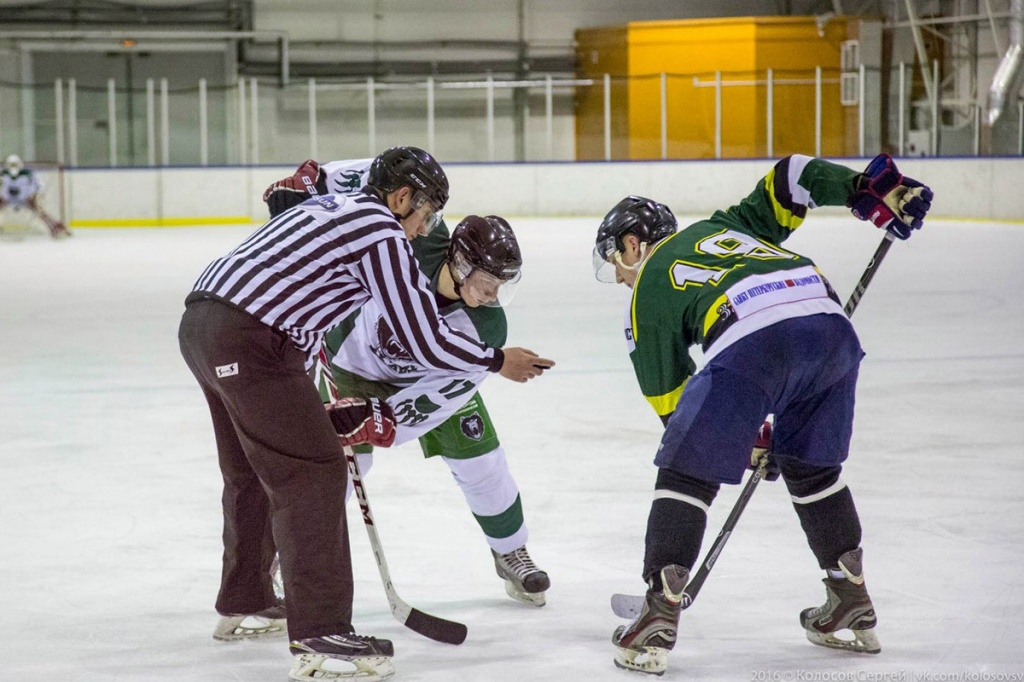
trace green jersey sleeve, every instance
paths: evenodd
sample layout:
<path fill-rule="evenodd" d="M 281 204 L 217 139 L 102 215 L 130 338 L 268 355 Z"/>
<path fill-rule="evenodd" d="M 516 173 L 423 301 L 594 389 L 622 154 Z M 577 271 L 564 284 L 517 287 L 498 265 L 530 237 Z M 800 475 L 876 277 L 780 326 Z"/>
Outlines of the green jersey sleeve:
<path fill-rule="evenodd" d="M 482 342 L 491 347 L 500 348 L 506 344 L 508 328 L 506 315 L 503 309 L 499 307 L 480 306 L 476 308 L 466 308 L 467 313 Z"/>
<path fill-rule="evenodd" d="M 792 155 L 779 161 L 757 185 L 753 192 L 740 202 L 725 212 L 733 223 L 740 223 L 751 235 L 775 244 L 783 243 L 803 222 L 809 209 L 821 206 L 844 206 L 853 192 L 859 173 L 846 167 L 823 160 L 802 155 Z"/>

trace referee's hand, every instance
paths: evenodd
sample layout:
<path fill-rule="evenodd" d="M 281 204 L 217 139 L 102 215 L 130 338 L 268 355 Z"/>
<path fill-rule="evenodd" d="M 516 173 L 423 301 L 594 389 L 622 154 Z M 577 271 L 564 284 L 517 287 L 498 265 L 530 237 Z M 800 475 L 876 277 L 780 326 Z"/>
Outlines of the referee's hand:
<path fill-rule="evenodd" d="M 504 356 L 504 361 L 499 373 L 505 378 L 522 383 L 539 376 L 546 370 L 554 366 L 555 362 L 549 359 L 539 357 L 534 351 L 517 347 L 503 348 Z"/>

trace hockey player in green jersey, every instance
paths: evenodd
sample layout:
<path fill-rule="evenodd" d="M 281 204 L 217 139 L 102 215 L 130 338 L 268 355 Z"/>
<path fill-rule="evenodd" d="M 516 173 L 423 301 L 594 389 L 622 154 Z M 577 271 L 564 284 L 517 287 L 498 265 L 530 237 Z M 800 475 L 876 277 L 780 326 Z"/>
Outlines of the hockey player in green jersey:
<path fill-rule="evenodd" d="M 638 617 L 613 633 L 618 667 L 659 675 L 667 669 L 667 653 L 675 644 L 683 590 L 698 556 L 709 509 L 722 483 L 737 484 L 751 461 L 752 446 L 767 415 L 775 414 L 771 455 L 783 476 L 811 549 L 825 573 L 826 603 L 799 614 L 808 638 L 815 644 L 858 652 L 879 653 L 875 613 L 863 579 L 860 520 L 850 491 L 840 477 L 851 439 L 856 381 L 863 350 L 833 288 L 811 260 L 781 246 L 802 223 L 810 207 L 846 205 L 857 216 L 905 240 L 920 226 L 931 204 L 932 190 L 900 174 L 889 155 L 877 156 L 862 173 L 819 159 L 796 155 L 781 159 L 742 202 L 678 231 L 675 217 L 667 206 L 643 197 L 627 196 L 608 213 L 599 227 L 593 258 L 598 280 L 624 283 L 633 290 L 624 325 L 626 342 L 640 388 L 666 427 L 654 461 L 659 470 L 647 528 L 643 576 L 649 587 Z M 704 363 L 699 372 L 688 352 L 693 345 L 703 349 Z M 835 635 L 849 629 L 853 638 Z"/>
<path fill-rule="evenodd" d="M 543 607 L 551 580 L 536 566 L 526 548 L 528 533 L 519 492 L 489 414 L 477 389 L 487 372 L 457 375 L 433 372 L 414 361 L 378 309 L 372 302 L 327 335 L 326 343 L 332 374 L 341 395 L 384 399 L 396 414 L 395 445 L 418 438 L 425 457 L 439 457 L 448 465 L 490 547 L 498 576 L 503 579 L 508 596 L 527 604 Z M 507 322 L 503 307 L 510 301 L 519 281 L 522 258 L 515 235 L 505 219 L 497 216 L 467 216 L 451 234 L 443 221 L 433 230 L 409 242 L 444 320 L 454 329 L 495 348 L 504 346 L 507 336 Z M 372 159 L 326 162 L 305 161 L 293 175 L 269 186 L 263 197 L 274 216 L 314 195 L 354 191 L 366 184 Z M 372 466 L 372 447 L 355 446 L 363 474 Z M 554 365 L 550 360 L 537 357 L 535 363 L 540 371 Z M 329 399 L 325 385 L 320 387 L 325 400 Z"/>

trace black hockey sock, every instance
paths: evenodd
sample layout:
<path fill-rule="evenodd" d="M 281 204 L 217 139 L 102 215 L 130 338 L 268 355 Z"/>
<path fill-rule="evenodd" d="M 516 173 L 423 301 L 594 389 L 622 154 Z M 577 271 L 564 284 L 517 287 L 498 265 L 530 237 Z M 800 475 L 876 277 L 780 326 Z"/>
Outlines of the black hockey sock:
<path fill-rule="evenodd" d="M 660 469 L 655 486 L 655 498 L 652 504 L 647 526 L 645 559 L 643 578 L 655 589 L 661 589 L 660 571 L 665 565 L 674 564 L 691 569 L 696 562 L 707 523 L 707 511 L 718 492 L 719 484 L 690 477 L 668 469 Z"/>
<path fill-rule="evenodd" d="M 860 546 L 862 530 L 852 494 L 847 486 L 840 480 L 841 466 L 827 467 L 815 467 L 784 457 L 779 459 L 780 467 L 810 547 L 823 570 L 838 567 L 838 560 L 844 553 Z"/>

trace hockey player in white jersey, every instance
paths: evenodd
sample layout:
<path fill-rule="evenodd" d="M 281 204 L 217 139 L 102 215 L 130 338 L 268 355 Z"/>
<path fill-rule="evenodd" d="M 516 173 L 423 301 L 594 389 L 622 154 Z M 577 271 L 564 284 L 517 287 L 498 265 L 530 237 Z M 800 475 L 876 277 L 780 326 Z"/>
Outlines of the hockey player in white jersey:
<path fill-rule="evenodd" d="M 11 208 L 16 212 L 26 210 L 44 222 L 53 238 L 71 236 L 70 232 L 64 224 L 50 216 L 39 203 L 39 195 L 43 188 L 39 179 L 31 169 L 26 167 L 21 158 L 15 154 L 11 154 L 5 160 L 2 172 L 0 172 L 0 209 Z"/>
<path fill-rule="evenodd" d="M 343 395 L 381 398 L 387 401 L 396 414 L 396 445 L 419 438 L 425 457 L 440 457 L 449 467 L 491 549 L 497 575 L 504 580 L 507 594 L 517 601 L 543 607 L 550 582 L 547 574 L 535 565 L 526 548 L 528 536 L 519 491 L 483 400 L 476 390 L 488 372 L 455 375 L 433 371 L 414 362 L 374 305 L 368 304 L 325 337 L 334 380 Z M 508 324 L 502 307 L 510 301 L 520 278 L 522 255 L 509 223 L 499 216 L 467 216 L 450 235 L 444 223 L 410 243 L 435 295 L 440 312 L 450 327 L 495 348 L 505 344 Z M 270 186 L 264 196 L 273 215 L 307 199 L 313 192 L 330 194 L 356 191 L 365 183 L 366 171 L 372 159 L 335 162 L 320 165 L 307 160 L 294 175 Z M 356 446 L 363 473 L 373 464 L 370 447 Z"/>

